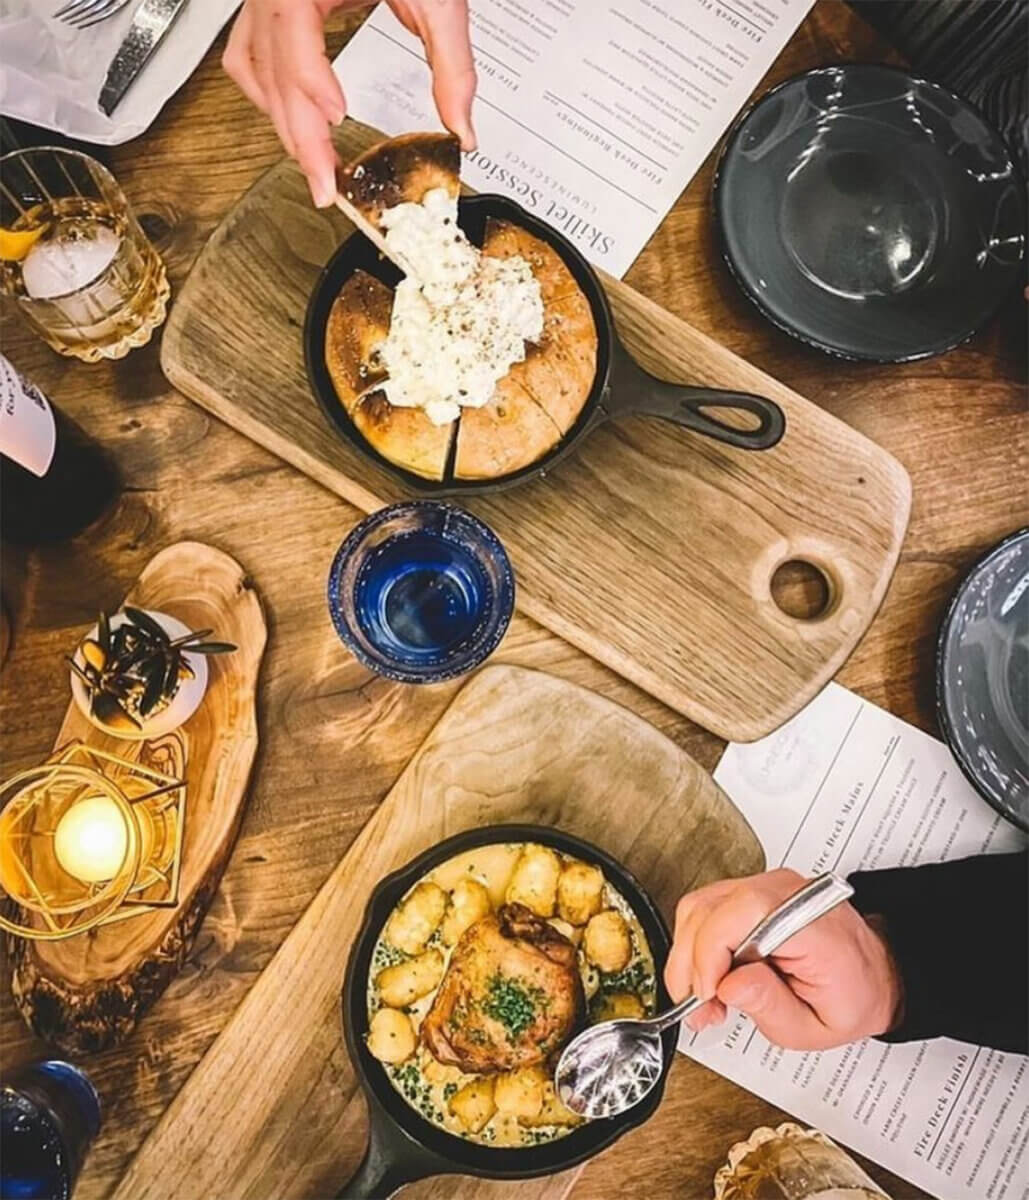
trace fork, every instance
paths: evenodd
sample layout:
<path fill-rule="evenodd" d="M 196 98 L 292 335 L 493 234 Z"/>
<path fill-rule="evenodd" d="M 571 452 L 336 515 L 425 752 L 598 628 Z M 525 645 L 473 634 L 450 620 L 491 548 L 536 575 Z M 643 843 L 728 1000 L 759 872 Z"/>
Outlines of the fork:
<path fill-rule="evenodd" d="M 131 0 L 70 0 L 53 14 L 53 18 L 60 20 L 80 30 L 100 22 L 115 14 L 126 6 Z"/>

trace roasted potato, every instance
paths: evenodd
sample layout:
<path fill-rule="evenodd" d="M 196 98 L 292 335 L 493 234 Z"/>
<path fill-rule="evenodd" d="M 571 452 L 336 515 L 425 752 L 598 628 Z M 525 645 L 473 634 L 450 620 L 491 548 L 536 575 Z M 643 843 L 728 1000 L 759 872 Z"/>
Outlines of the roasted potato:
<path fill-rule="evenodd" d="M 461 878 L 451 892 L 448 905 L 441 929 L 441 936 L 446 945 L 453 946 L 470 926 L 490 912 L 492 907 L 488 889 L 480 881 L 470 878 Z"/>
<path fill-rule="evenodd" d="M 547 919 L 555 914 L 558 880 L 561 873 L 561 863 L 557 854 L 550 848 L 538 845 L 527 845 L 518 860 L 508 886 L 505 898 L 508 903 L 519 903 L 525 905 L 537 916 Z"/>
<path fill-rule="evenodd" d="M 460 1085 L 460 1081 L 465 1077 L 463 1073 L 458 1067 L 440 1063 L 434 1057 L 429 1050 L 423 1046 L 419 1054 L 419 1064 L 424 1077 L 429 1083 L 438 1084 L 454 1083 Z"/>
<path fill-rule="evenodd" d="M 468 1132 L 479 1133 L 494 1115 L 497 1109 L 494 1096 L 496 1078 L 483 1076 L 475 1079 L 458 1090 L 449 1100 L 449 1108 Z"/>
<path fill-rule="evenodd" d="M 544 1096 L 544 1088 L 548 1081 L 546 1073 L 543 1068 L 537 1065 L 498 1075 L 495 1080 L 495 1103 L 498 1111 L 523 1119 L 536 1117 L 542 1108 Z"/>
<path fill-rule="evenodd" d="M 543 1100 L 539 1111 L 535 1116 L 519 1118 L 519 1124 L 530 1128 L 554 1125 L 559 1126 L 573 1126 L 582 1123 L 583 1119 L 566 1107 L 557 1096 L 552 1082 L 548 1081 L 543 1086 Z"/>
<path fill-rule="evenodd" d="M 383 1004 L 393 1008 L 405 1008 L 430 992 L 440 983 L 444 969 L 443 955 L 438 949 L 432 948 L 425 951 L 415 957 L 384 969 L 377 977 L 376 982 Z"/>
<path fill-rule="evenodd" d="M 641 1019 L 645 1017 L 646 1013 L 643 1003 L 635 993 L 627 992 L 617 992 L 600 995 L 591 1008 L 591 1021 L 596 1022 L 624 1018 Z"/>
<path fill-rule="evenodd" d="M 624 969 L 629 963 L 632 953 L 632 944 L 628 926 L 621 914 L 612 908 L 601 912 L 590 918 L 584 934 L 583 945 L 587 959 L 605 973 L 616 972 Z"/>
<path fill-rule="evenodd" d="M 413 955 L 421 953 L 443 917 L 447 901 L 446 893 L 434 883 L 424 881 L 419 883 L 398 906 L 388 921 L 385 933 L 386 941 L 406 954 Z"/>
<path fill-rule="evenodd" d="M 367 1045 L 370 1053 L 379 1061 L 390 1064 L 401 1064 L 414 1053 L 416 1046 L 416 1035 L 408 1015 L 393 1008 L 382 1007 L 374 1015 L 370 1023 Z"/>
<path fill-rule="evenodd" d="M 557 899 L 559 916 L 573 926 L 583 926 L 603 908 L 604 875 L 598 867 L 580 862 L 575 862 L 567 866 L 562 872 L 558 881 Z"/>

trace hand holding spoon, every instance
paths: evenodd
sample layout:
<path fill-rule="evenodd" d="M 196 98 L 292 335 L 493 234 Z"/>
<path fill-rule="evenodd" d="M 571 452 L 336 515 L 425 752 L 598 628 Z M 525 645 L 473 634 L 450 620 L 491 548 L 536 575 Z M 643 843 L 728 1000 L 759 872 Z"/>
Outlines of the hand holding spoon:
<path fill-rule="evenodd" d="M 602 1022 L 583 1031 L 569 1043 L 559 1059 L 554 1084 L 561 1100 L 571 1111 L 590 1119 L 616 1116 L 640 1102 L 656 1084 L 663 1068 L 662 1032 L 684 1019 L 704 1002 L 693 993 L 664 1013 L 645 1020 L 623 1019 Z M 754 927 L 732 957 L 732 967 L 766 958 L 794 935 L 851 896 L 854 890 L 844 879 L 827 872 L 806 884 Z"/>

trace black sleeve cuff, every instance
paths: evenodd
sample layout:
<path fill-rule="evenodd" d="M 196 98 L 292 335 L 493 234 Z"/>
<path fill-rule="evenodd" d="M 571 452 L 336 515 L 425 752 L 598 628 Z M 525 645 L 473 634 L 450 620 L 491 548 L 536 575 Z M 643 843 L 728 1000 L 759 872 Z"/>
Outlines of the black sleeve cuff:
<path fill-rule="evenodd" d="M 1029 900 L 1027 889 L 1029 855 L 1023 853 L 984 856 L 917 867 L 854 873 L 849 879 L 855 890 L 852 904 L 865 916 L 879 915 L 902 979 L 904 1002 L 901 1024 L 881 1039 L 896 1042 L 944 1036 L 1024 1054 L 1029 1046 Z"/>

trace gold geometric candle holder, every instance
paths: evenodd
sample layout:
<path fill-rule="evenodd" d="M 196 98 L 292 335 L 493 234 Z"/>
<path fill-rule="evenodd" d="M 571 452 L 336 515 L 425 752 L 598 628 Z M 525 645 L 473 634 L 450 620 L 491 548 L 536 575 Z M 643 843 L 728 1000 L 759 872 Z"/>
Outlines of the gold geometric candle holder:
<path fill-rule="evenodd" d="M 74 740 L 45 763 L 17 774 L 0 787 L 0 889 L 14 905 L 0 905 L 0 928 L 29 940 L 60 940 L 106 924 L 177 904 L 185 814 L 184 748 L 175 734 L 140 745 L 138 760 L 124 758 Z"/>

